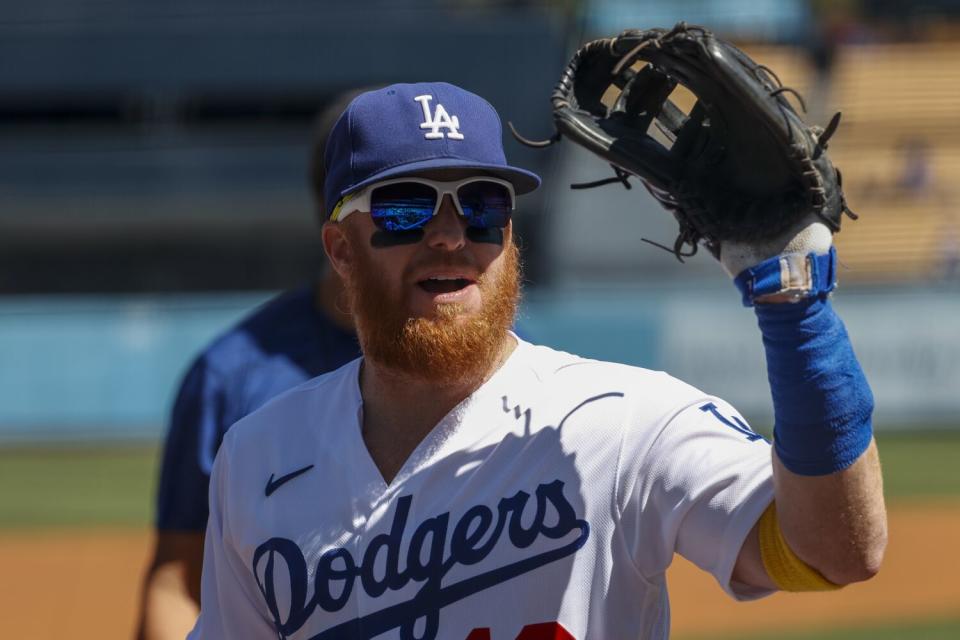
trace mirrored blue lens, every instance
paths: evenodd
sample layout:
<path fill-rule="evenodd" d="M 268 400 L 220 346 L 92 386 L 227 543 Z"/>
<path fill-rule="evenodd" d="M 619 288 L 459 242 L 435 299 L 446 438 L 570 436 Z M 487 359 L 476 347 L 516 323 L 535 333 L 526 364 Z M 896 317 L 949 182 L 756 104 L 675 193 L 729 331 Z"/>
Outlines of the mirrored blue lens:
<path fill-rule="evenodd" d="M 381 229 L 394 232 L 407 231 L 423 227 L 431 218 L 436 207 L 437 193 L 435 189 L 428 185 L 410 182 L 411 183 L 398 183 L 376 188 L 371 193 L 371 215 L 374 222 Z"/>
<path fill-rule="evenodd" d="M 414 182 L 402 182 L 375 188 L 371 193 L 371 214 L 374 222 L 382 231 L 403 232 L 421 228 L 429 222 L 436 209 L 438 193 L 433 186 Z M 457 196 L 461 208 L 469 226 L 484 229 L 505 227 L 509 222 L 514 203 L 510 190 L 504 185 L 492 181 L 478 180 L 462 186 L 458 189 Z"/>
<path fill-rule="evenodd" d="M 481 228 L 504 228 L 509 221 L 513 207 L 513 200 L 509 189 L 505 186 L 495 182 L 481 180 L 468 183 L 460 187 L 458 191 L 458 200 L 470 226 Z"/>

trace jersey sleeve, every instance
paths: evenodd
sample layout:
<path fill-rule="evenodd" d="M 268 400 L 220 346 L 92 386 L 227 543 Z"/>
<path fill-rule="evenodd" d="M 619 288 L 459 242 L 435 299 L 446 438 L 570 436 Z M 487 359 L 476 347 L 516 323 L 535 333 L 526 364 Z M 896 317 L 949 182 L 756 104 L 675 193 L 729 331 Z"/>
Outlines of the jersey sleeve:
<path fill-rule="evenodd" d="M 226 393 L 219 376 L 209 367 L 205 357 L 200 357 L 192 366 L 183 380 L 173 407 L 165 445 L 159 483 L 156 526 L 160 530 L 195 531 L 202 534 L 207 522 L 208 512 L 208 484 L 215 454 L 226 428 Z"/>
<path fill-rule="evenodd" d="M 253 577 L 233 547 L 228 514 L 228 492 L 230 488 L 230 455 L 221 455 L 216 457 L 211 476 L 209 494 L 210 515 L 206 527 L 201 585 L 201 612 L 187 640 L 231 640 L 237 638 L 276 638 L 277 633 L 273 625 L 266 616 L 265 605 L 262 598 L 252 590 Z"/>
<path fill-rule="evenodd" d="M 639 458 L 635 483 L 628 493 L 622 516 L 627 546 L 639 571 L 648 577 L 663 573 L 669 565 L 674 553 L 678 553 L 712 575 L 727 593 L 737 599 L 752 599 L 770 593 L 741 585 L 731 586 L 731 575 L 744 539 L 774 496 L 770 447 L 729 404 L 714 398 L 705 398 L 680 411 L 670 419 Z"/>

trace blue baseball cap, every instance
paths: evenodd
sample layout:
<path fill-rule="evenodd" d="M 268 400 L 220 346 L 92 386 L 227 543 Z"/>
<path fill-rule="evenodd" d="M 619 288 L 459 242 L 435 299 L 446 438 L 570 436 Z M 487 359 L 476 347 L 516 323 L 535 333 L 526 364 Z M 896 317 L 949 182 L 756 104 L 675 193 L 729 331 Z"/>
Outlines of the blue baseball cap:
<path fill-rule="evenodd" d="M 418 174 L 437 169 L 477 169 L 509 181 L 518 194 L 531 192 L 540 185 L 541 179 L 532 172 L 508 165 L 503 151 L 501 122 L 494 108 L 483 98 L 449 83 L 396 84 L 361 94 L 350 103 L 330 131 L 325 150 L 326 175 L 324 189 L 327 218 L 342 198 L 368 185 L 385 179 Z"/>

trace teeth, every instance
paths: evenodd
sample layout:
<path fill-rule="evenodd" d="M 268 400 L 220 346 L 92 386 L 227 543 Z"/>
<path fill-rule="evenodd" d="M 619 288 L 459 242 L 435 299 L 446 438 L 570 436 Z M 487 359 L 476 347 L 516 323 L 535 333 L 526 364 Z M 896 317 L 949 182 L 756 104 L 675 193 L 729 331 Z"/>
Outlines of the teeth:
<path fill-rule="evenodd" d="M 435 276 L 428 278 L 430 280 L 445 281 L 452 280 L 458 280 L 463 278 L 456 276 Z"/>

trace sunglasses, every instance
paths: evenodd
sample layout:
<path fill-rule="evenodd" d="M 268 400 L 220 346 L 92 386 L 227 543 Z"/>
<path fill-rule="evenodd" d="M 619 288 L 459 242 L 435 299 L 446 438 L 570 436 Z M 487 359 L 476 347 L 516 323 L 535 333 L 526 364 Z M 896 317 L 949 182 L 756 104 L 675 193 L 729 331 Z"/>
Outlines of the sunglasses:
<path fill-rule="evenodd" d="M 506 227 L 515 208 L 515 192 L 512 184 L 505 180 L 489 177 L 473 177 L 456 181 L 438 181 L 416 177 L 405 177 L 375 183 L 354 194 L 349 194 L 339 201 L 331 215 L 331 220 L 337 222 L 344 220 L 350 214 L 358 211 L 369 212 L 378 229 L 389 232 L 401 232 L 421 229 L 438 213 L 445 194 L 450 194 L 459 215 L 465 218 L 469 227 L 480 229 L 502 228 Z"/>

